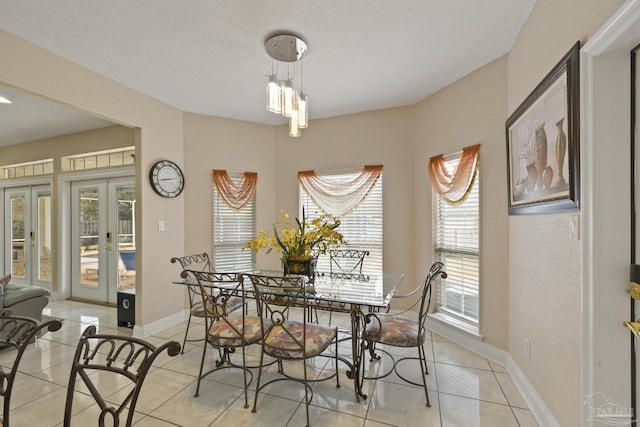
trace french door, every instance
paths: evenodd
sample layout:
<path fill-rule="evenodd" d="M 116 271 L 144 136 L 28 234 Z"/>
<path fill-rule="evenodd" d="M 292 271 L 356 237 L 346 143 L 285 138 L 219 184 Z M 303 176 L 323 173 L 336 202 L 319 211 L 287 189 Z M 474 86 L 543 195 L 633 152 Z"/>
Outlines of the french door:
<path fill-rule="evenodd" d="M 135 287 L 135 186 L 133 177 L 119 177 L 72 182 L 71 187 L 71 297 L 109 303 L 117 303 L 117 290 Z"/>
<path fill-rule="evenodd" d="M 52 250 L 52 209 L 50 184 L 8 188 L 4 189 L 4 233 L 5 237 L 4 250 L 5 258 L 4 263 L 6 272 L 12 273 L 12 282 L 39 286 L 51 289 L 52 272 L 51 268 L 52 264 L 51 254 Z"/>

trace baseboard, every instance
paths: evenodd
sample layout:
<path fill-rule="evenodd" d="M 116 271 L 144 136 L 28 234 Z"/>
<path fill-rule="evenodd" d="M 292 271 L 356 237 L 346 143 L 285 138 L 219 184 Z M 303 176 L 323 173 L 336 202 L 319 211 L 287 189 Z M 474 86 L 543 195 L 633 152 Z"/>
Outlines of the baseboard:
<path fill-rule="evenodd" d="M 505 351 L 488 344 L 482 340 L 482 337 L 475 335 L 454 327 L 433 316 L 429 316 L 427 323 L 427 328 L 433 332 L 446 338 L 502 366 L 506 366 L 508 353 Z"/>
<path fill-rule="evenodd" d="M 560 427 L 560 425 L 544 402 L 540 397 L 522 370 L 512 357 L 508 355 L 507 363 L 505 367 L 513 382 L 527 404 L 532 414 L 540 426 L 545 427 Z"/>
<path fill-rule="evenodd" d="M 133 330 L 133 336 L 139 338 L 144 338 L 174 326 L 177 324 L 186 320 L 188 316 L 188 310 L 184 310 L 149 323 L 144 325 L 135 324 Z"/>
<path fill-rule="evenodd" d="M 428 329 L 435 333 L 444 337 L 455 343 L 488 359 L 504 367 L 539 425 L 543 427 L 560 427 L 560 425 L 544 402 L 533 387 L 524 373 L 509 353 L 486 343 L 479 337 L 458 329 L 447 324 L 436 318 L 429 317 L 428 325 Z"/>

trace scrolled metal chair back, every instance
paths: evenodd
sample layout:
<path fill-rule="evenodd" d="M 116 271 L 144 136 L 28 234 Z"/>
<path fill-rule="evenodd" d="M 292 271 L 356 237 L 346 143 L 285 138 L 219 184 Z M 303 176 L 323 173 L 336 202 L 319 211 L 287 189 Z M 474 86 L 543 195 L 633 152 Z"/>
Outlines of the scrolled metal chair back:
<path fill-rule="evenodd" d="M 13 362 L 8 366 L 0 368 L 0 395 L 3 399 L 3 417 L 0 423 L 3 427 L 8 427 L 10 424 L 10 405 L 14 382 L 19 366 L 21 360 L 29 344 L 33 342 L 38 334 L 44 331 L 54 332 L 60 329 L 62 325 L 61 321 L 56 319 L 51 320 L 40 323 L 34 319 L 25 317 L 12 316 L 10 310 L 5 309 L 0 312 L 0 346 L 13 348 L 16 352 Z"/>
<path fill-rule="evenodd" d="M 169 341 L 158 347 L 138 338 L 117 335 L 97 334 L 97 329 L 93 325 L 86 328 L 79 340 L 73 360 L 67 391 L 64 420 L 64 427 L 70 426 L 76 382 L 78 375 L 82 380 L 100 409 L 97 425 L 101 427 L 108 425 L 116 427 L 123 422 L 122 417 L 126 414 L 124 425 L 128 427 L 132 425 L 133 417 L 142 386 L 151 366 L 158 356 L 165 351 L 172 357 L 177 355 L 180 351 L 180 344 L 174 341 Z M 94 380 L 93 372 L 107 372 L 128 379 L 133 386 L 131 390 L 120 404 L 114 404 L 105 400 Z"/>
<path fill-rule="evenodd" d="M 447 274 L 444 270 L 444 264 L 438 261 L 432 264 L 426 277 L 423 283 L 421 297 L 419 315 L 419 326 L 421 330 L 425 328 L 425 322 L 430 308 L 432 293 L 432 282 L 438 277 L 445 279 L 447 278 Z"/>

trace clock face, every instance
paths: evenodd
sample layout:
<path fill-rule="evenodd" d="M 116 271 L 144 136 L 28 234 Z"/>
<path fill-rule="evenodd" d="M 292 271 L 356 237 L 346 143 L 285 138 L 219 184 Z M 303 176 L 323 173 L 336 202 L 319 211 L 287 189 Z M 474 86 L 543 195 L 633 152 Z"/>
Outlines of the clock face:
<path fill-rule="evenodd" d="M 161 196 L 171 198 L 176 197 L 184 190 L 184 177 L 180 168 L 173 162 L 167 160 L 163 160 L 154 164 L 151 169 L 149 175 L 150 182 L 155 192 Z"/>

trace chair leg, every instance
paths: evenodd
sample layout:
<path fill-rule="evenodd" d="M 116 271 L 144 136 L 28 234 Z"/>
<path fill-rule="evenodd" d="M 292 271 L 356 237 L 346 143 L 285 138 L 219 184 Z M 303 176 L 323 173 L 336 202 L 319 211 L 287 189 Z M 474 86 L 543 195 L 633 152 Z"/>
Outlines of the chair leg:
<path fill-rule="evenodd" d="M 429 407 L 431 406 L 430 403 L 427 386 L 426 374 L 428 374 L 428 371 L 426 357 L 423 346 L 418 344 L 418 350 L 420 366 L 420 369 L 422 377 L 426 400 L 426 406 Z"/>
<path fill-rule="evenodd" d="M 339 346 L 338 337 L 338 332 L 336 327 L 336 343 L 335 341 L 336 349 L 335 359 L 336 379 L 336 388 L 340 388 L 339 376 L 338 365 L 339 367 L 338 361 L 339 363 L 339 355 L 338 350 Z"/>
<path fill-rule="evenodd" d="M 261 353 L 259 366 L 258 373 L 258 377 L 256 385 L 256 388 L 254 396 L 254 402 L 253 406 L 252 413 L 255 413 L 256 411 L 258 395 L 260 390 L 261 377 L 263 366 L 264 357 L 264 353 L 262 350 Z"/>
<path fill-rule="evenodd" d="M 202 378 L 203 366 L 205 359 L 206 351 L 208 344 L 206 340 L 203 344 L 203 350 L 200 368 L 199 371 L 197 386 L 196 391 L 194 397 L 198 397 L 199 395 L 199 391 L 200 383 Z"/>
<path fill-rule="evenodd" d="M 248 389 L 247 378 L 247 366 L 246 362 L 245 347 L 243 343 L 242 350 L 242 357 L 244 386 L 244 391 L 245 403 L 244 407 L 245 409 L 249 407 L 248 400 L 248 394 L 247 387 Z"/>
<path fill-rule="evenodd" d="M 309 389 L 308 391 L 307 372 L 307 368 L 306 359 L 303 359 L 302 361 L 304 368 L 304 376 L 305 398 L 306 420 L 306 427 L 310 427 L 309 410 L 309 399 L 308 395 Z"/>
<path fill-rule="evenodd" d="M 190 324 L 192 316 L 191 311 L 189 311 L 189 316 L 184 337 L 183 342 L 181 349 L 181 354 L 184 354 L 184 349 L 186 344 L 188 332 L 189 332 Z"/>

